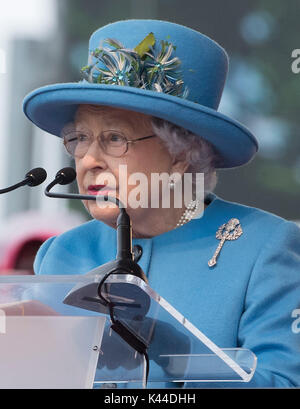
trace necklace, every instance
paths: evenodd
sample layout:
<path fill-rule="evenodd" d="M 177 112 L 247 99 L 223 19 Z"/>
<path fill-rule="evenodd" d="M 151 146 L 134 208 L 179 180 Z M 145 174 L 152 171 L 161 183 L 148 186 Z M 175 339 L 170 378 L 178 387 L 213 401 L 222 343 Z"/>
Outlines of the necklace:
<path fill-rule="evenodd" d="M 199 207 L 199 200 L 194 200 L 196 201 L 191 200 L 188 205 L 186 209 L 181 217 L 178 222 L 176 226 L 177 227 L 183 226 L 185 224 L 191 220 L 192 220 L 196 213 Z"/>

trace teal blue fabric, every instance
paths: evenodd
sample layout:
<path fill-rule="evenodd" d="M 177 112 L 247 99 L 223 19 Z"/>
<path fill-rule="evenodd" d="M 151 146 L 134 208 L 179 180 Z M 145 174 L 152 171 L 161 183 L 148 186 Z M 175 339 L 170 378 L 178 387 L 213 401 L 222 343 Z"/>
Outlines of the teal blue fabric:
<path fill-rule="evenodd" d="M 178 57 L 181 62 L 180 68 L 185 86 L 189 89 L 189 96 L 185 99 L 160 92 L 127 86 L 90 83 L 86 81 L 47 85 L 34 90 L 24 97 L 23 110 L 28 119 L 42 129 L 54 135 L 61 136 L 61 129 L 68 123 L 73 121 L 75 112 L 80 104 L 90 104 L 111 106 L 139 112 L 164 119 L 191 131 L 213 144 L 220 158 L 215 167 L 222 168 L 236 167 L 251 161 L 258 149 L 258 143 L 251 131 L 237 121 L 219 112 L 218 109 L 228 71 L 228 57 L 226 51 L 217 43 L 201 33 L 187 27 L 166 21 L 152 20 L 125 20 L 106 25 L 99 29 L 91 36 L 89 46 L 89 53 L 99 47 L 102 41 L 108 38 L 118 39 L 127 48 L 135 48 L 150 32 L 154 33 L 156 40 L 155 51 L 160 46 L 162 40 L 171 42 L 176 48 L 173 52 L 172 57 Z"/>
<path fill-rule="evenodd" d="M 149 239 L 134 239 L 132 244 L 140 244 L 144 251 L 139 263 L 149 279 L 150 286 L 170 303 L 216 344 L 222 348 L 244 347 L 253 351 L 258 359 L 257 369 L 252 381 L 246 384 L 229 383 L 185 384 L 186 387 L 292 387 L 300 386 L 300 335 L 291 329 L 295 319 L 292 315 L 293 311 L 300 308 L 300 229 L 296 224 L 263 210 L 227 201 L 211 193 L 212 202 L 206 209 L 202 218 L 193 220 L 181 227 Z M 44 243 L 37 255 L 34 266 L 35 274 L 83 274 L 92 269 L 115 258 L 116 252 L 116 235 L 115 230 L 95 219 Z M 216 232 L 221 225 L 227 222 L 232 218 L 238 218 L 244 233 L 236 240 L 226 242 L 221 250 L 216 267 L 208 268 L 208 261 L 213 255 L 219 242 L 216 238 Z"/>

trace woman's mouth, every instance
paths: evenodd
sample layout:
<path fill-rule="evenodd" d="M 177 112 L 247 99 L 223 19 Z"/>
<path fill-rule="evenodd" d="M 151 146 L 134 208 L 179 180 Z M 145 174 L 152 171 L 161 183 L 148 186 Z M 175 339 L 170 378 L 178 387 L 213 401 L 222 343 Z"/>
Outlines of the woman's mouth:
<path fill-rule="evenodd" d="M 112 189 L 109 188 L 105 185 L 91 185 L 89 186 L 88 187 L 88 194 L 91 195 L 105 195 L 110 193 L 108 192 L 112 192 Z"/>

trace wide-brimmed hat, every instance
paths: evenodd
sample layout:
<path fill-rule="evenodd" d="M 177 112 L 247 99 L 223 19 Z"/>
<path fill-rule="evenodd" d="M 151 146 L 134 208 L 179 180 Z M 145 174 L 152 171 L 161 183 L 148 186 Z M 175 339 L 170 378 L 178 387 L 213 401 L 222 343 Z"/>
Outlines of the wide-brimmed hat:
<path fill-rule="evenodd" d="M 109 24 L 97 30 L 90 38 L 88 65 L 81 69 L 83 78 L 78 82 L 55 84 L 42 87 L 33 91 L 25 97 L 23 104 L 24 114 L 38 127 L 52 134 L 60 136 L 64 126 L 72 121 L 79 104 L 102 105 L 126 109 L 165 119 L 192 132 L 210 142 L 214 147 L 221 159 L 217 168 L 230 168 L 240 166 L 249 162 L 258 150 L 257 140 L 248 129 L 237 121 L 217 112 L 228 72 L 228 57 L 226 51 L 216 42 L 199 32 L 184 26 L 165 21 L 153 20 L 125 20 Z"/>

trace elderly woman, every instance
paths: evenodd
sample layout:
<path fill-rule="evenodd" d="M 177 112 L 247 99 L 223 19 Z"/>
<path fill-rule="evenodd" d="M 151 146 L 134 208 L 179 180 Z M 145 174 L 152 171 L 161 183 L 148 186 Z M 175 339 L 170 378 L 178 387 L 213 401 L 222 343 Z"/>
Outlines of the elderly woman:
<path fill-rule="evenodd" d="M 127 210 L 132 221 L 135 258 L 147 276 L 150 286 L 221 348 L 243 347 L 252 350 L 258 358 L 257 370 L 251 382 L 242 386 L 261 387 L 291 387 L 300 385 L 300 336 L 295 329 L 295 313 L 300 307 L 300 230 L 295 224 L 268 212 L 224 200 L 212 193 L 216 185 L 216 169 L 237 167 L 248 163 L 257 152 L 257 141 L 247 128 L 217 111 L 226 78 L 228 63 L 227 54 L 217 43 L 198 32 L 170 22 L 149 20 L 130 20 L 113 23 L 99 29 L 91 36 L 88 65 L 82 69 L 85 79 L 78 83 L 52 85 L 35 90 L 24 99 L 24 112 L 33 123 L 52 134 L 63 137 L 65 148 L 75 160 L 79 193 L 101 196 L 110 195 L 124 201 L 128 196 Z M 83 202 L 93 220 L 47 241 L 39 250 L 34 265 L 36 274 L 73 274 L 84 273 L 113 259 L 116 252 L 115 228 L 119 209 L 98 200 Z M 153 174 L 168 175 L 167 184 L 161 183 L 158 190 L 152 187 Z M 203 190 L 199 189 L 199 182 L 185 178 L 186 174 L 201 175 L 205 175 Z M 170 206 L 164 206 L 163 200 L 171 190 Z M 192 195 L 187 202 L 184 189 L 191 189 Z M 178 206 L 178 190 L 183 200 Z M 137 175 L 143 175 L 137 188 Z M 152 198 L 157 199 L 157 206 L 152 203 Z"/>

